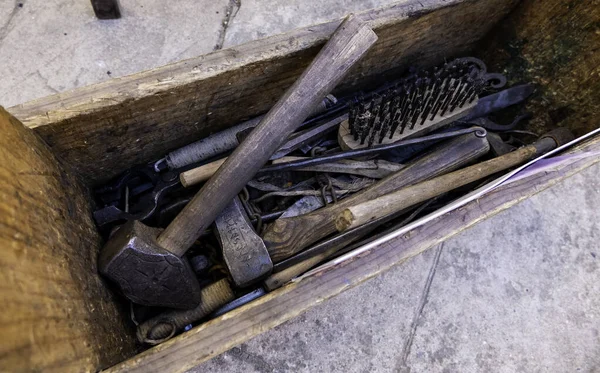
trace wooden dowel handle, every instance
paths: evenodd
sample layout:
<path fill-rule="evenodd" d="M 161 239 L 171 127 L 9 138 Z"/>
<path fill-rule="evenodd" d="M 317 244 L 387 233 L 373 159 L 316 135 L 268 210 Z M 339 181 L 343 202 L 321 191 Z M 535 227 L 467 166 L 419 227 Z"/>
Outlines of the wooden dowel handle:
<path fill-rule="evenodd" d="M 158 244 L 177 255 L 182 255 L 211 223 L 233 198 L 268 160 L 271 156 L 302 123 L 329 92 L 334 89 L 354 64 L 367 52 L 377 39 L 375 33 L 362 21 L 351 14 L 339 27 L 301 76 L 265 116 L 260 123 L 236 149 L 214 175 L 179 214 L 158 238 Z"/>
<path fill-rule="evenodd" d="M 223 165 L 228 158 L 223 158 L 190 170 L 180 173 L 180 181 L 184 187 L 189 187 L 210 179 L 214 175 L 221 165 Z"/>
<path fill-rule="evenodd" d="M 290 281 L 294 278 L 306 272 L 327 258 L 330 253 L 329 252 L 325 252 L 289 267 L 279 272 L 270 275 L 264 282 L 264 286 L 267 291 L 272 291 L 284 285 Z"/>
<path fill-rule="evenodd" d="M 527 146 L 499 157 L 426 181 L 406 187 L 398 191 L 346 208 L 336 219 L 336 228 L 339 232 L 358 227 L 373 220 L 381 218 L 447 192 L 496 173 L 521 164 L 530 159 L 537 154 L 536 146 Z"/>
<path fill-rule="evenodd" d="M 472 162 L 488 152 L 489 146 L 486 138 L 481 138 L 474 134 L 468 134 L 445 142 L 397 172 L 381 180 L 367 189 L 337 203 L 304 215 L 290 218 L 280 218 L 268 226 L 263 235 L 264 240 L 272 260 L 276 263 L 297 253 L 312 244 L 336 232 L 335 219 L 345 208 L 376 198 L 404 187 L 455 170 Z"/>

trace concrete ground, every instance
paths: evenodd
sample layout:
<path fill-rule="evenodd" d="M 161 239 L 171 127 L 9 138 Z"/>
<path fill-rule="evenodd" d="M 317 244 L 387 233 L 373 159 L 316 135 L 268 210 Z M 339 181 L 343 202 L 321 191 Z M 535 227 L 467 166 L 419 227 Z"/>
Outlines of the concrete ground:
<path fill-rule="evenodd" d="M 280 326 L 192 370 L 198 372 L 310 372 L 314 371 L 377 372 L 589 372 L 600 371 L 600 254 L 599 241 L 600 166 L 596 166 L 484 222 L 404 264 L 343 294 Z M 389 0 L 210 0 L 121 0 L 123 18 L 115 21 L 97 21 L 88 0 L 2 0 L 0 4 L 0 105 L 7 107 L 36 98 L 151 68 L 250 40 L 337 18 L 348 12 L 366 9 L 393 2 Z"/>

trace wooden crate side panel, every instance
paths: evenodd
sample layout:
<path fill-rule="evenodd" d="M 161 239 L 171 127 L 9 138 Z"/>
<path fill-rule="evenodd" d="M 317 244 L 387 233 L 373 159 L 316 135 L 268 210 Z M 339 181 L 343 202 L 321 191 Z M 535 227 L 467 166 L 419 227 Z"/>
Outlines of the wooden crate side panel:
<path fill-rule="evenodd" d="M 51 147 L 55 153 L 74 167 L 76 171 L 92 183 L 112 177 L 130 166 L 162 156 L 168 151 L 242 120 L 267 111 L 302 72 L 341 21 L 335 21 L 293 31 L 289 33 L 245 44 L 160 68 L 37 100 L 10 108 L 10 112 L 38 133 Z M 358 66 L 353 69 L 341 91 L 363 87 L 396 75 L 410 65 L 430 65 L 450 56 L 464 53 L 513 7 L 517 0 L 421 0 L 362 13 L 360 17 L 369 21 L 379 35 L 379 41 Z"/>
<path fill-rule="evenodd" d="M 599 126 L 600 108 L 598 101 L 600 94 L 600 0 L 547 0 L 543 1 L 531 0 L 523 0 L 507 18 L 484 40 L 479 54 L 497 68 L 505 69 L 510 72 L 509 77 L 513 82 L 532 82 L 537 84 L 537 92 L 526 109 L 534 113 L 529 126 L 534 131 L 542 133 L 557 126 L 569 127 L 576 135 L 583 135 Z"/>
<path fill-rule="evenodd" d="M 498 213 L 547 188 L 591 165 L 600 162 L 599 157 L 578 160 L 553 172 L 542 173 L 511 183 L 429 223 L 389 242 L 372 249 L 349 261 L 295 284 L 289 284 L 249 304 L 193 329 L 167 342 L 140 354 L 129 360 L 107 370 L 107 372 L 183 372 L 227 350 L 300 314 L 331 297 L 385 271 L 426 250 L 481 221 Z M 600 151 L 600 137 L 577 148 L 577 151 Z"/>
<path fill-rule="evenodd" d="M 72 176 L 63 172 L 54 156 L 40 138 L 0 107 L 0 196 L 0 299 L 2 299 L 0 317 L 0 366 L 2 371 L 45 371 L 68 372 L 94 371 L 101 367 L 109 366 L 135 353 L 133 337 L 117 307 L 114 297 L 103 285 L 96 272 L 96 261 L 100 240 L 90 217 L 90 207 L 86 192 Z"/>

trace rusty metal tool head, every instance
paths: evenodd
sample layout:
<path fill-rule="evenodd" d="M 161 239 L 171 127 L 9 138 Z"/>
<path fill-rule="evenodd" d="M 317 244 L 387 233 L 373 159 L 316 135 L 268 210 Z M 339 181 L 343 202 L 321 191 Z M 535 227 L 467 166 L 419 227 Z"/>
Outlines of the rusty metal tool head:
<path fill-rule="evenodd" d="M 263 241 L 254 230 L 250 223 L 239 198 L 236 196 L 233 200 L 221 213 L 215 221 L 216 233 L 221 245 L 223 257 L 236 286 L 241 287 L 246 287 L 260 280 L 271 273 L 273 264 Z"/>
<path fill-rule="evenodd" d="M 126 223 L 115 232 L 101 252 L 98 263 L 99 271 L 104 275 L 118 284 L 125 296 L 135 303 L 150 306 L 159 306 L 190 309 L 196 306 L 200 301 L 200 286 L 187 260 L 163 248 L 157 241 L 159 229 L 151 228 L 136 220 L 131 220 Z"/>

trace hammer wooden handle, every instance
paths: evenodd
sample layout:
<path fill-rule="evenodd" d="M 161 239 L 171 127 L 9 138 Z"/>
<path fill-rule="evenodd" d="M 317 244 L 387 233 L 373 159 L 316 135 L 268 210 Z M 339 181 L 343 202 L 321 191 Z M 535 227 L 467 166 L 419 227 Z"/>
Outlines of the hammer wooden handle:
<path fill-rule="evenodd" d="M 486 138 L 481 138 L 474 134 L 467 134 L 444 143 L 427 154 L 408 165 L 403 169 L 381 180 L 367 189 L 337 203 L 310 213 L 292 218 L 280 218 L 268 226 L 263 236 L 266 245 L 273 262 L 278 262 L 291 256 L 332 233 L 336 232 L 335 221 L 336 217 L 347 208 L 395 191 L 403 187 L 452 171 L 472 162 L 489 151 L 489 145 Z"/>
<path fill-rule="evenodd" d="M 392 193 L 347 208 L 339 214 L 336 220 L 336 228 L 339 232 L 358 227 L 369 222 L 386 216 L 447 192 L 496 173 L 521 164 L 531 159 L 536 155 L 548 151 L 557 145 L 552 138 L 545 138 L 534 145 L 527 146 L 493 159 L 426 181 L 412 185 Z"/>
<path fill-rule="evenodd" d="M 340 26 L 301 76 L 265 116 L 258 125 L 227 159 L 226 161 L 158 238 L 158 244 L 170 251 L 181 256 L 229 203 L 233 198 L 268 160 L 271 156 L 335 86 L 339 83 L 349 70 L 367 51 L 377 40 L 375 33 L 363 22 L 351 14 Z"/>

